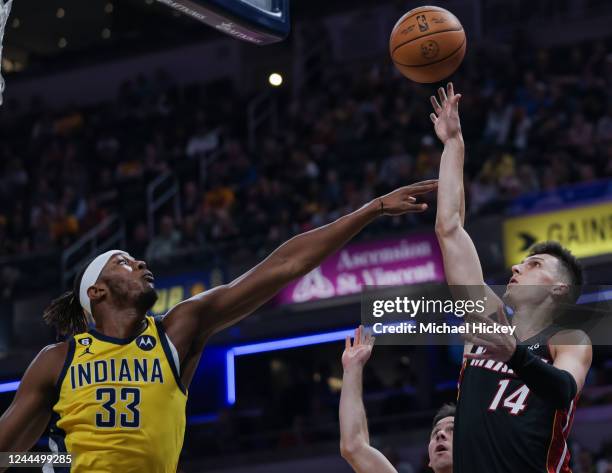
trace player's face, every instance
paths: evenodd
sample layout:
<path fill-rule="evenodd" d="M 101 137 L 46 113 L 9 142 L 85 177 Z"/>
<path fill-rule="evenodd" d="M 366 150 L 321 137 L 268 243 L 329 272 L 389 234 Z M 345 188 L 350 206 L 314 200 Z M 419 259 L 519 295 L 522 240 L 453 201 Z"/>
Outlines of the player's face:
<path fill-rule="evenodd" d="M 428 447 L 429 461 L 429 465 L 436 473 L 446 471 L 452 471 L 452 460 L 454 417 L 450 416 L 442 419 L 437 422 L 432 431 Z"/>
<path fill-rule="evenodd" d="M 107 284 L 110 291 L 117 300 L 121 303 L 134 305 L 145 312 L 151 308 L 157 299 L 157 295 L 154 288 L 154 281 L 153 274 L 148 270 L 145 262 L 137 260 L 126 253 L 120 253 L 113 256 L 104 269 L 104 279 Z"/>
<path fill-rule="evenodd" d="M 526 258 L 519 264 L 512 266 L 512 275 L 503 298 L 510 307 L 515 307 L 519 304 L 530 304 L 537 305 L 545 300 L 551 293 L 555 287 L 561 285 L 566 286 L 565 282 L 560 279 L 559 263 L 558 259 L 551 255 L 545 254 L 537 254 Z"/>

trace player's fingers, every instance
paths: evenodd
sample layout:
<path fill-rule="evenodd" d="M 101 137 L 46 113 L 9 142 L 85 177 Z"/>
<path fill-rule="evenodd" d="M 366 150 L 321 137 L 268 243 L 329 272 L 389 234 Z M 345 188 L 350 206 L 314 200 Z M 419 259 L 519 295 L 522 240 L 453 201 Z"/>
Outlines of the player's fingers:
<path fill-rule="evenodd" d="M 454 105 L 457 110 L 458 108 L 458 107 L 460 100 L 462 97 L 462 95 L 460 94 L 456 94 L 454 97 Z"/>
<path fill-rule="evenodd" d="M 465 353 L 464 358 L 470 360 L 478 360 L 483 359 L 485 360 L 492 359 L 491 355 L 484 353 L 477 354 L 473 353 L 466 354 Z"/>
<path fill-rule="evenodd" d="M 489 347 L 493 345 L 490 340 L 476 336 L 476 335 L 468 333 L 467 332 L 464 336 L 464 337 L 468 342 L 478 346 Z"/>
<path fill-rule="evenodd" d="M 436 114 L 432 113 L 431 112 L 430 117 L 431 121 L 435 124 L 437 120 L 437 118 Z"/>
<path fill-rule="evenodd" d="M 414 188 L 422 186 L 437 185 L 438 183 L 438 179 L 430 179 L 428 180 L 420 181 L 415 183 L 408 186 L 406 187 L 410 188 Z"/>
<path fill-rule="evenodd" d="M 489 324 L 493 323 L 493 322 L 490 317 L 484 316 L 476 312 L 470 312 L 465 315 L 465 319 L 470 321 L 473 320 L 482 323 Z"/>
<path fill-rule="evenodd" d="M 375 338 L 377 337 L 371 336 L 370 337 L 368 342 L 372 347 L 375 343 Z"/>
<path fill-rule="evenodd" d="M 421 204 L 409 204 L 409 206 L 407 210 L 410 212 L 422 212 L 428 209 L 428 205 L 424 203 L 419 203 Z"/>
<path fill-rule="evenodd" d="M 436 97 L 431 95 L 430 100 L 434 110 L 438 115 L 441 110 L 441 107 Z"/>
<path fill-rule="evenodd" d="M 449 82 L 447 85 L 447 94 L 450 99 L 452 99 L 454 96 L 454 87 L 452 82 Z"/>
<path fill-rule="evenodd" d="M 437 180 L 432 180 L 434 181 L 429 181 L 417 183 L 412 185 L 408 186 L 406 190 L 408 191 L 410 195 L 416 195 L 426 193 L 431 191 L 437 188 L 438 184 Z"/>
<path fill-rule="evenodd" d="M 448 100 L 445 89 L 442 87 L 441 86 L 438 90 L 438 92 L 440 99 L 442 105 L 444 105 L 447 100 Z"/>

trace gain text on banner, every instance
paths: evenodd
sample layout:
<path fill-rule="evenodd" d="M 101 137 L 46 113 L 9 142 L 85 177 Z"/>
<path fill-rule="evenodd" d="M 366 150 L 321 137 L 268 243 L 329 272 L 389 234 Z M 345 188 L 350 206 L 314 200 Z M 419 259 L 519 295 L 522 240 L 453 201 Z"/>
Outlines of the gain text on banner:
<path fill-rule="evenodd" d="M 444 274 L 441 253 L 436 239 L 433 233 L 406 236 L 402 238 L 379 240 L 374 242 L 360 243 L 349 245 L 328 258 L 317 268 L 280 292 L 274 302 L 281 304 L 303 302 L 359 293 L 363 286 L 394 286 L 444 281 Z"/>
<path fill-rule="evenodd" d="M 524 258 L 530 246 L 534 243 L 549 240 L 559 241 L 563 245 L 567 247 L 578 257 L 586 257 L 612 253 L 612 201 L 600 204 L 577 207 L 571 209 L 508 219 L 504 223 L 504 250 L 506 264 L 510 266 L 520 261 Z"/>
<path fill-rule="evenodd" d="M 169 277 L 161 277 L 156 279 L 155 286 L 158 295 L 158 299 L 151 311 L 154 315 L 159 315 L 164 314 L 175 305 L 192 296 L 223 283 L 225 279 L 224 271 L 218 267 L 209 271 L 197 271 Z"/>

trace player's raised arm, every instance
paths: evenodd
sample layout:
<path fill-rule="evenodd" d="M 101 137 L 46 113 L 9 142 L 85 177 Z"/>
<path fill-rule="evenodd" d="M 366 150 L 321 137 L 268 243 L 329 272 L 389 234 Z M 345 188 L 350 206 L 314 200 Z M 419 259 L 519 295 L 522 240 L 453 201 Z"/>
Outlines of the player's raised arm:
<path fill-rule="evenodd" d="M 44 432 L 50 418 L 56 394 L 55 385 L 66 356 L 67 346 L 64 342 L 44 348 L 32 362 L 26 371 L 21 381 L 13 402 L 0 418 L 0 451 L 27 451 L 31 448 Z"/>
<path fill-rule="evenodd" d="M 370 335 L 364 335 L 362 325 L 355 332 L 353 344 L 348 336 L 342 359 L 344 371 L 339 410 L 340 432 L 341 436 L 340 445 L 341 455 L 352 467 L 356 473 L 397 473 L 397 471 L 385 456 L 379 451 L 370 445 L 366 413 L 362 398 L 363 369 L 372 352 L 374 340 Z"/>
<path fill-rule="evenodd" d="M 237 322 L 251 313 L 275 295 L 281 289 L 292 281 L 306 274 L 315 268 L 328 256 L 338 250 L 367 225 L 381 215 L 399 215 L 410 212 L 421 212 L 427 209 L 427 204 L 416 202 L 415 196 L 435 190 L 437 183 L 435 179 L 402 187 L 384 196 L 375 199 L 361 208 L 329 224 L 316 229 L 296 236 L 279 247 L 257 266 L 227 285 L 223 285 L 193 297 L 171 309 L 164 320 L 165 329 L 180 353 L 191 346 L 195 337 L 201 340 L 216 332 Z"/>
<path fill-rule="evenodd" d="M 447 283 L 452 286 L 484 286 L 483 273 L 478 255 L 472 240 L 464 228 L 465 202 L 463 182 L 464 146 L 458 108 L 461 95 L 454 93 L 453 85 L 449 82 L 447 90 L 441 87 L 438 91 L 440 102 L 434 97 L 430 97 L 435 112 L 430 115 L 437 135 L 444 145 L 440 166 L 435 230 L 442 252 Z M 493 313 L 501 302 L 492 291 L 487 290 L 487 313 Z"/>

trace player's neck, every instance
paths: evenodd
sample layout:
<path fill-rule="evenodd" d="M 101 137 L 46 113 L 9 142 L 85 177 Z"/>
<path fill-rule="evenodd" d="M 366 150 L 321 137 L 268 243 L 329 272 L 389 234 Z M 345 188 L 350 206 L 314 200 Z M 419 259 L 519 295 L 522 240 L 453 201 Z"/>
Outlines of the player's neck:
<path fill-rule="evenodd" d="M 97 331 L 107 336 L 122 339 L 131 337 L 142 331 L 145 325 L 145 315 L 133 308 L 128 308 L 124 309 L 118 309 L 111 311 L 105 311 L 100 314 L 96 314 L 96 323 L 95 327 Z"/>
<path fill-rule="evenodd" d="M 452 466 L 447 466 L 449 467 L 444 467 L 434 470 L 434 473 L 452 473 L 453 469 L 452 470 Z"/>
<path fill-rule="evenodd" d="M 541 306 L 529 307 L 521 307 L 514 311 L 513 318 L 513 324 L 516 328 L 516 335 L 520 341 L 526 340 L 536 335 L 552 324 L 553 308 L 547 305 L 539 305 Z"/>

